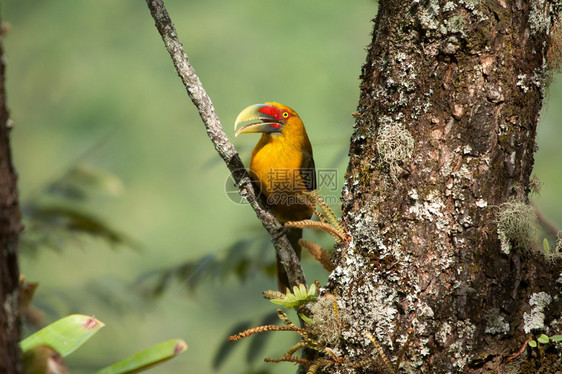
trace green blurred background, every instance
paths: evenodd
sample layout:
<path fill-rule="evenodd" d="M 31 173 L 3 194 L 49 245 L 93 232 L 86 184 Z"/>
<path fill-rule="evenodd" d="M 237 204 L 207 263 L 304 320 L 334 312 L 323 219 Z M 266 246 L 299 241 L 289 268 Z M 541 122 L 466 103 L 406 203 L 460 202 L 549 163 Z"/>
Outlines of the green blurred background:
<path fill-rule="evenodd" d="M 261 299 L 261 290 L 275 288 L 275 280 L 255 271 L 244 283 L 231 275 L 226 282 L 208 277 L 195 292 L 186 291 L 186 281 L 175 279 L 155 298 L 148 297 L 138 282 L 153 270 L 164 269 L 211 254 L 210 259 L 222 259 L 231 244 L 241 239 L 268 241 L 249 207 L 233 203 L 224 191 L 228 171 L 216 154 L 164 48 L 144 1 L 49 1 L 15 0 L 2 3 L 2 20 L 12 26 L 4 39 L 7 61 L 8 104 L 15 123 L 12 139 L 22 203 L 49 200 L 43 196 L 46 188 L 75 165 L 88 165 L 115 175 L 107 194 L 94 192 L 80 206 L 134 241 L 136 250 L 85 237 L 62 241 L 59 250 L 23 251 L 20 270 L 32 281 L 40 282 L 35 303 L 46 311 L 45 323 L 69 313 L 93 314 L 107 325 L 91 342 L 69 357 L 73 373 L 86 373 L 168 338 L 184 338 L 190 347 L 186 353 L 153 371 L 157 373 L 248 373 L 266 369 L 277 373 L 295 370 L 288 364 L 263 364 L 260 357 L 248 364 L 246 357 L 249 342 L 236 342 L 235 352 L 217 371 L 211 366 L 214 357 L 233 325 L 246 319 L 256 326 L 263 315 L 276 309 Z M 346 166 L 349 139 L 359 92 L 359 76 L 376 11 L 375 1 L 205 1 L 166 1 L 167 6 L 185 48 L 224 125 L 246 163 L 258 136 L 249 135 L 233 139 L 233 122 L 239 111 L 249 104 L 275 100 L 291 106 L 303 117 L 313 145 L 317 167 L 339 169 L 338 192 L 322 192 L 338 196 Z M 543 183 L 541 194 L 534 199 L 550 219 L 562 224 L 562 153 L 559 145 L 562 139 L 561 80 L 555 78 L 540 122 L 535 172 Z M 272 337 L 265 348 L 265 355 L 276 358 L 295 340 L 288 335 Z M 304 259 L 308 280 L 327 278 L 318 265 Z M 194 272 L 202 278 L 209 271 L 204 261 Z"/>

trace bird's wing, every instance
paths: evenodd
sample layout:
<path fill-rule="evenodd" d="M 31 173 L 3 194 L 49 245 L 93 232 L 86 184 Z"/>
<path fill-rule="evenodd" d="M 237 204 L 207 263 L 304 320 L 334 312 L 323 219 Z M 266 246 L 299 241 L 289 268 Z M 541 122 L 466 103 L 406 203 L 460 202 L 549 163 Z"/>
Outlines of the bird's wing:
<path fill-rule="evenodd" d="M 303 159 L 300 170 L 301 178 L 308 192 L 309 191 L 314 191 L 317 187 L 316 175 L 315 166 L 314 160 L 312 154 L 307 152 L 303 152 Z"/>

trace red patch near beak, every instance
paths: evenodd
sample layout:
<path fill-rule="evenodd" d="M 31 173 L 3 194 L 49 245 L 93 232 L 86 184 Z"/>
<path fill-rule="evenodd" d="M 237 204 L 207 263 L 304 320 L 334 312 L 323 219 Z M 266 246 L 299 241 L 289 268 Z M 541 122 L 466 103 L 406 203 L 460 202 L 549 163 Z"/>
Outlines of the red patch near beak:
<path fill-rule="evenodd" d="M 265 106 L 261 108 L 258 111 L 264 114 L 275 118 L 279 121 L 280 119 L 280 110 L 275 107 L 271 106 Z"/>

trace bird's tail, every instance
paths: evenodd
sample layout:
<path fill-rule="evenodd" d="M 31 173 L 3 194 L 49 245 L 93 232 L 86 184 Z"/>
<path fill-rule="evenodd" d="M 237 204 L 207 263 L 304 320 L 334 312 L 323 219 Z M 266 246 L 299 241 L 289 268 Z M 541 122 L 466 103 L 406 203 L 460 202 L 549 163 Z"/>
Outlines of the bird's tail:
<path fill-rule="evenodd" d="M 281 292 L 286 292 L 287 288 L 291 289 L 289 285 L 288 277 L 284 267 L 281 263 L 278 255 L 276 255 L 277 268 L 278 282 L 278 287 Z M 292 247 L 300 261 L 301 255 L 301 246 L 297 243 L 302 237 L 302 229 L 290 228 L 287 235 L 292 246 Z"/>

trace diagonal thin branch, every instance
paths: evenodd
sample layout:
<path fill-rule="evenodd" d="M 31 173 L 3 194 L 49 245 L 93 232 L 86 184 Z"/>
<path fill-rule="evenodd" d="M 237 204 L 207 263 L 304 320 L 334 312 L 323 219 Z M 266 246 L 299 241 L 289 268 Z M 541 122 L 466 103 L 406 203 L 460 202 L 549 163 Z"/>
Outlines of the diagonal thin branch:
<path fill-rule="evenodd" d="M 557 238 L 560 231 L 560 228 L 545 215 L 534 203 L 533 206 L 533 210 L 539 222 L 539 223 L 548 234 L 554 238 Z"/>
<path fill-rule="evenodd" d="M 285 268 L 291 286 L 306 283 L 301 265 L 286 235 L 279 235 L 283 227 L 258 199 L 256 192 L 249 176 L 237 152 L 224 131 L 211 101 L 189 61 L 182 45 L 179 41 L 176 31 L 162 0 L 146 0 L 148 7 L 155 22 L 156 27 L 161 35 L 166 48 L 170 55 L 177 72 L 183 83 L 191 100 L 198 110 L 207 132 L 217 152 L 225 162 L 239 190 L 240 195 L 248 201 L 265 228 L 273 239 L 273 243 L 280 259 Z"/>

